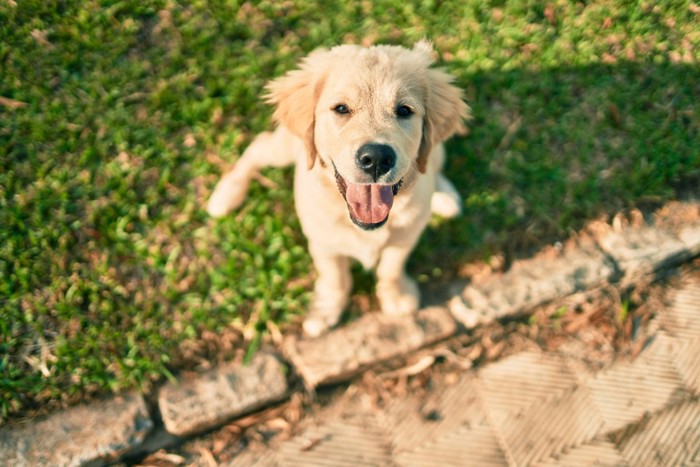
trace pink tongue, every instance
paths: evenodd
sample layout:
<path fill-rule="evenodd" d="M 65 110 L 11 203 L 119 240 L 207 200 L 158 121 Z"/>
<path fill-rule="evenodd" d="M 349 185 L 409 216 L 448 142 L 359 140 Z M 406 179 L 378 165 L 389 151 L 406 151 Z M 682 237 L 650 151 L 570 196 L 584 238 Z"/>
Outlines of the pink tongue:
<path fill-rule="evenodd" d="M 346 196 L 347 203 L 350 207 L 352 216 L 358 221 L 365 224 L 373 224 L 381 222 L 386 219 L 393 204 L 393 191 L 391 185 L 369 184 L 357 184 L 347 183 Z"/>

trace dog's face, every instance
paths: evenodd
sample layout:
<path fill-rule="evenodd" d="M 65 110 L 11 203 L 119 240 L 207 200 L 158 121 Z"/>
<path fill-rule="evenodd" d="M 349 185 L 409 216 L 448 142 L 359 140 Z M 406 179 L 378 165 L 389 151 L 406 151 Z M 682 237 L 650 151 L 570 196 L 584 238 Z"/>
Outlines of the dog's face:
<path fill-rule="evenodd" d="M 334 179 L 339 191 L 347 203 L 349 215 L 354 223 L 365 230 L 377 229 L 387 221 L 395 197 L 403 190 L 410 189 L 415 177 L 426 170 L 427 159 L 432 147 L 463 128 L 463 122 L 468 110 L 461 98 L 461 91 L 451 84 L 451 78 L 443 72 L 429 68 L 433 61 L 430 45 L 421 41 L 413 49 L 391 46 L 364 48 L 356 46 L 342 46 L 326 51 L 316 51 L 304 60 L 300 68 L 269 84 L 269 101 L 277 105 L 275 119 L 303 139 L 307 148 L 309 170 L 319 158 L 325 176 Z"/>

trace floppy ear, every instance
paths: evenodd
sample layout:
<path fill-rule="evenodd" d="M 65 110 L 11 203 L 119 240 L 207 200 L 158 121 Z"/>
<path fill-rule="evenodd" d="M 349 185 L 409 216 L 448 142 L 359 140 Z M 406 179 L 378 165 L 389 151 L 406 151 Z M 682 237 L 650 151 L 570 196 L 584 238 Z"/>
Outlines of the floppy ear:
<path fill-rule="evenodd" d="M 439 69 L 428 69 L 426 76 L 426 113 L 423 123 L 423 133 L 417 159 L 419 171 L 425 174 L 429 155 L 433 147 L 456 133 L 462 134 L 466 131 L 465 120 L 469 118 L 470 112 L 469 108 L 462 98 L 462 91 L 453 84 L 453 77 Z"/>
<path fill-rule="evenodd" d="M 317 70 L 313 70 L 310 61 L 313 55 L 303 61 L 300 69 L 289 72 L 285 75 L 268 83 L 266 101 L 276 106 L 273 117 L 277 123 L 286 127 L 294 134 L 303 140 L 307 153 L 307 166 L 309 170 L 313 167 L 317 154 L 315 142 L 315 107 L 322 88 L 322 80 Z"/>

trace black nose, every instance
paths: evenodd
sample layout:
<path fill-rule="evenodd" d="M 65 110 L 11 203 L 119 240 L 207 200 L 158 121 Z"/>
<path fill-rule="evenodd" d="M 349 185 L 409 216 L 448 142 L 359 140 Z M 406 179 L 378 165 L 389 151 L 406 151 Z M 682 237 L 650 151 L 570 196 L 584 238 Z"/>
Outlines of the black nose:
<path fill-rule="evenodd" d="M 395 166 L 396 160 L 396 153 L 390 146 L 382 144 L 369 143 L 360 147 L 356 154 L 356 164 L 361 169 L 372 176 L 375 183 L 380 176 L 384 175 Z"/>

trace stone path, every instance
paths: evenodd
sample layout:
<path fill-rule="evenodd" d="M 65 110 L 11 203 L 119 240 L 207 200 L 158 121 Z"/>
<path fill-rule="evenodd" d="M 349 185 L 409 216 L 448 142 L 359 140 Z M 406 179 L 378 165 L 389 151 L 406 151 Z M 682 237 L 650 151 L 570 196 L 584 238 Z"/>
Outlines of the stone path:
<path fill-rule="evenodd" d="M 425 410 L 426 398 L 410 396 L 394 400 L 380 410 L 366 397 L 343 397 L 318 413 L 311 415 L 301 433 L 289 440 L 273 443 L 264 451 L 245 451 L 228 466 L 274 465 L 323 466 L 389 465 L 408 466 L 592 466 L 700 466 L 700 280 L 698 273 L 677 290 L 669 291 L 672 304 L 658 314 L 662 326 L 648 347 L 633 361 L 619 361 L 602 371 L 594 372 L 569 353 L 523 352 L 486 366 L 479 371 L 466 373 L 454 384 L 433 389 L 429 397 L 430 411 Z"/>
<path fill-rule="evenodd" d="M 264 452 L 244 451 L 231 465 L 584 465 L 675 466 L 700 465 L 700 279 L 687 280 L 672 298 L 673 305 L 657 311 L 659 332 L 635 361 L 619 361 L 600 372 L 591 372 L 569 352 L 526 352 L 463 374 L 453 385 L 435 389 L 433 408 L 426 417 L 420 401 L 410 396 L 394 401 L 379 412 L 360 398 L 333 405 L 312 418 L 298 437 L 276 442 Z M 404 355 L 484 323 L 515 315 L 526 315 L 536 307 L 613 282 L 621 291 L 639 281 L 652 281 L 658 273 L 681 265 L 700 253 L 700 203 L 673 202 L 659 211 L 647 223 L 640 216 L 629 223 L 618 217 L 610 224 L 598 222 L 562 245 L 551 246 L 532 258 L 514 263 L 508 271 L 477 279 L 454 295 L 446 306 L 426 309 L 411 317 L 390 317 L 371 313 L 314 341 L 288 337 L 277 354 L 260 354 L 247 366 L 230 365 L 166 385 L 148 399 L 156 401 L 157 410 L 149 410 L 142 395 L 130 394 L 58 412 L 48 418 L 0 427 L 0 457 L 6 465 L 102 465 L 134 452 L 151 452 L 187 436 L 193 436 L 290 396 L 289 375 L 298 375 L 307 389 L 347 380 L 375 364 Z"/>

